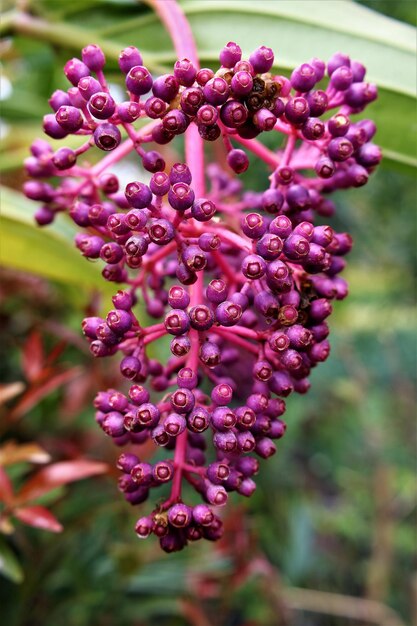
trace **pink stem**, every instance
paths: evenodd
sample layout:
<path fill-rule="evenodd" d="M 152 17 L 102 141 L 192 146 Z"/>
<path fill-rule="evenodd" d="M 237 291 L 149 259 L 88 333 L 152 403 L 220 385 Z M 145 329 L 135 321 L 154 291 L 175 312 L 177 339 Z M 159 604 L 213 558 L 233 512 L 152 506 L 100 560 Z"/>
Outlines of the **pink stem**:
<path fill-rule="evenodd" d="M 90 137 L 90 139 L 75 150 L 75 152 L 77 155 L 78 156 L 86 152 L 87 151 L 94 145 L 91 139 Z"/>
<path fill-rule="evenodd" d="M 240 236 L 232 231 L 228 231 L 222 227 L 213 225 L 214 226 L 206 226 L 205 229 L 206 232 L 212 232 L 218 235 L 222 239 L 227 242 L 235 246 L 238 246 L 239 249 L 244 249 L 250 252 L 251 248 L 250 243 Z"/>
<path fill-rule="evenodd" d="M 235 135 L 233 138 L 261 159 L 268 165 L 275 169 L 280 164 L 280 160 L 275 153 L 270 150 L 266 147 L 260 142 L 256 140 L 252 139 L 245 139 Z"/>
<path fill-rule="evenodd" d="M 224 328 L 220 327 L 213 327 L 210 331 L 219 335 L 224 339 L 231 342 L 256 355 L 257 356 L 259 352 L 259 347 L 254 345 L 242 338 L 237 335 L 233 335 L 233 328 L 229 329 Z"/>
<path fill-rule="evenodd" d="M 162 337 L 166 335 L 167 335 L 167 331 L 165 329 L 160 331 L 159 331 L 145 337 L 143 341 L 143 345 L 146 345 L 153 342 Z"/>
<path fill-rule="evenodd" d="M 228 134 L 227 131 L 224 130 L 222 133 L 222 138 L 227 152 L 231 151 L 233 148 L 233 147 Z"/>
<path fill-rule="evenodd" d="M 220 268 L 223 273 L 228 279 L 232 285 L 236 284 L 237 280 L 236 279 L 236 275 L 232 269 L 224 258 L 222 253 L 218 250 L 213 250 L 212 255 L 215 261 Z"/>
<path fill-rule="evenodd" d="M 297 132 L 295 131 L 288 137 L 286 146 L 281 160 L 280 167 L 289 166 L 294 150 L 297 138 Z"/>
<path fill-rule="evenodd" d="M 183 466 L 183 470 L 188 472 L 197 474 L 204 477 L 206 474 L 206 470 L 202 467 L 195 466 L 185 463 Z"/>
<path fill-rule="evenodd" d="M 252 339 L 256 341 L 259 341 L 259 334 L 258 332 L 246 327 L 238 325 L 234 325 L 236 326 L 233 326 L 233 332 L 244 337 Z"/>
<path fill-rule="evenodd" d="M 164 323 L 158 323 L 160 324 L 155 324 L 151 326 L 145 327 L 147 328 L 142 330 L 143 334 L 148 335 L 164 330 L 165 330 L 165 326 Z"/>
<path fill-rule="evenodd" d="M 187 428 L 176 438 L 176 443 L 174 457 L 174 466 L 175 470 L 174 475 L 171 492 L 168 502 L 173 503 L 178 501 L 181 499 L 182 483 L 182 476 L 185 462 L 187 445 Z"/>
<path fill-rule="evenodd" d="M 192 184 L 197 198 L 205 195 L 205 176 L 204 149 L 203 140 L 199 134 L 196 124 L 192 122 L 185 133 L 185 149 L 186 161 L 190 169 L 192 177 Z"/>
<path fill-rule="evenodd" d="M 181 498 L 182 477 L 185 469 L 185 464 L 187 444 L 187 428 L 177 437 L 174 455 L 174 464 L 175 470 L 170 497 L 163 507 L 167 507 L 171 504 L 180 500 Z M 199 336 L 198 331 L 192 329 L 190 332 L 191 345 L 191 349 L 187 358 L 186 365 L 196 372 L 198 366 Z M 195 306 L 203 301 L 203 289 L 204 285 L 202 272 L 199 272 L 197 280 L 190 288 L 190 306 Z"/>
<path fill-rule="evenodd" d="M 292 130 L 292 126 L 291 125 L 280 120 L 277 120 L 277 121 L 274 127 L 274 130 L 287 135 L 291 134 Z"/>
<path fill-rule="evenodd" d="M 192 31 L 188 22 L 181 8 L 175 0 L 149 0 L 170 34 L 178 59 L 187 58 L 199 69 L 199 61 Z M 196 126 L 191 124 L 185 134 L 185 159 L 191 171 L 194 190 L 197 197 L 204 195 L 205 191 L 204 162 L 204 152 L 203 141 L 199 134 Z M 163 505 L 165 509 L 172 503 L 181 499 L 182 474 L 185 469 L 185 463 L 187 443 L 187 429 L 177 437 L 174 458 L 175 472 L 170 497 Z M 196 371 L 198 364 L 199 336 L 197 331 L 191 329 L 190 336 L 192 345 L 187 360 L 187 365 Z M 190 306 L 203 302 L 203 289 L 204 281 L 203 274 L 199 273 L 196 283 L 190 287 Z"/>
<path fill-rule="evenodd" d="M 99 81 L 104 91 L 108 92 L 109 91 L 105 77 L 103 70 L 98 70 L 96 73 L 98 81 Z"/>
<path fill-rule="evenodd" d="M 99 175 L 109 167 L 131 152 L 134 148 L 133 141 L 129 138 L 122 143 L 99 162 L 91 169 L 91 174 L 95 176 Z M 159 121 L 155 120 L 146 125 L 137 132 L 136 137 L 136 141 L 141 140 L 146 134 L 150 132 L 155 125 L 159 123 Z"/>
<path fill-rule="evenodd" d="M 200 67 L 196 45 L 192 31 L 188 21 L 182 9 L 175 0 L 151 0 L 151 3 L 169 33 L 177 55 L 179 59 L 188 58 L 198 70 Z M 203 141 L 199 134 L 196 125 L 191 123 L 185 134 L 185 151 L 186 161 L 191 171 L 195 193 L 197 197 L 204 196 L 205 190 L 204 165 L 204 152 Z"/>
<path fill-rule="evenodd" d="M 199 61 L 193 33 L 186 17 L 181 7 L 177 4 L 176 0 L 150 0 L 150 3 L 159 16 L 164 25 L 168 31 L 174 46 L 178 58 L 188 58 L 199 70 Z"/>
<path fill-rule="evenodd" d="M 159 250 L 158 250 L 151 256 L 146 256 L 145 261 L 143 265 L 146 269 L 150 266 L 152 266 L 160 260 L 166 257 L 174 251 L 177 246 L 177 242 L 173 241 Z"/>

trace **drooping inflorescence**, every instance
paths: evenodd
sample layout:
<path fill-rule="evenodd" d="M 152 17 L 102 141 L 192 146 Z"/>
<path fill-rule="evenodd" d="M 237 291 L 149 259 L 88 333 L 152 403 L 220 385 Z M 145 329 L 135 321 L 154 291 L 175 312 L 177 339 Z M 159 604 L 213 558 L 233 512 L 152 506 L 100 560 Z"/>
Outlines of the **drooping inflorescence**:
<path fill-rule="evenodd" d="M 310 370 L 329 356 L 327 319 L 332 310 L 332 302 L 347 296 L 347 283 L 339 276 L 352 243 L 350 236 L 315 221 L 333 215 L 334 205 L 326 196 L 333 190 L 364 185 L 382 155 L 372 141 L 376 128 L 371 120 L 352 121 L 352 117 L 377 97 L 376 87 L 364 81 L 365 67 L 337 52 L 327 64 L 315 58 L 295 69 L 290 78 L 273 73 L 273 50 L 261 46 L 245 60 L 239 46 L 231 41 L 220 52 L 220 69 L 199 68 L 188 59 L 178 59 L 171 74 L 152 76 L 136 47 L 125 48 L 118 59 L 127 90 L 127 100 L 116 103 L 103 73 L 106 58 L 97 45 L 84 47 L 81 60 L 72 58 L 63 68 L 72 87 L 54 92 L 49 101 L 53 112 L 44 118 L 44 133 L 55 139 L 79 135 L 81 147 L 53 149 L 45 140 L 35 140 L 25 168 L 33 179 L 23 186 L 27 196 L 42 203 L 35 216 L 40 226 L 48 224 L 64 210 L 82 230 L 74 242 L 85 258 L 99 260 L 104 279 L 121 285 L 106 317 L 86 317 L 81 326 L 95 358 L 120 354 L 120 369 L 129 386 L 99 392 L 95 398 L 96 420 L 105 433 L 126 450 L 119 456 L 119 488 L 132 505 L 146 501 L 152 489 L 170 482 L 170 493 L 135 524 L 138 536 L 158 535 L 163 550 L 174 551 L 201 537 L 215 541 L 223 532 L 218 508 L 225 504 L 231 490 L 248 497 L 255 491 L 259 460 L 273 455 L 286 427 L 282 419 L 287 395 L 308 392 Z M 250 151 L 271 171 L 263 192 L 246 191 L 235 175 L 247 171 Z M 153 144 L 163 145 L 186 133 L 185 160 L 168 166 Z M 132 152 L 138 158 L 138 179 L 121 188 L 112 167 Z M 204 166 L 203 142 L 216 142 L 224 146 L 225 161 Z M 154 462 L 141 457 L 141 444 L 150 440 L 167 451 Z M 169 336 L 170 355 L 161 360 L 154 358 L 153 344 Z M 200 494 L 201 503 L 190 506 L 182 488 L 185 480 Z M 266 132 L 275 134 L 277 150 L 270 150 L 256 138 Z M 85 159 L 88 151 L 108 153 L 92 166 Z M 139 311 L 144 309 L 157 322 L 148 326 Z M 52 184 L 43 181 L 51 176 L 59 182 Z"/>

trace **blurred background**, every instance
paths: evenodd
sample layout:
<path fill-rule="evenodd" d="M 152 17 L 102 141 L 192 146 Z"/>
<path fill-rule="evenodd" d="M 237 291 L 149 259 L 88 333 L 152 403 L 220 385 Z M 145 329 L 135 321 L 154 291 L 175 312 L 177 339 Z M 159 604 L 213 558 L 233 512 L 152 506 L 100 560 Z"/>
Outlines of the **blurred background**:
<path fill-rule="evenodd" d="M 107 309 L 112 291 L 102 285 L 98 266 L 82 260 L 72 246 L 73 230 L 64 217 L 51 227 L 40 231 L 31 222 L 35 205 L 19 193 L 25 176 L 22 164 L 48 110 L 47 100 L 53 89 L 66 88 L 61 66 L 89 42 L 102 43 L 108 57 L 111 80 L 119 81 L 116 59 L 124 45 L 137 45 L 154 71 L 172 67 L 174 56 L 167 35 L 147 4 L 130 0 L 31 0 L 19 2 L 3 0 L 1 110 L 2 151 L 0 158 L 2 178 L 0 403 L 0 559 L 0 622 L 9 626 L 242 626 L 401 626 L 417 624 L 415 437 L 415 259 L 416 247 L 415 58 L 402 35 L 412 36 L 417 17 L 415 0 L 270 2 L 195 0 L 182 3 L 202 51 L 203 65 L 214 65 L 219 48 L 233 38 L 248 52 L 261 43 L 275 48 L 281 74 L 314 55 L 325 59 L 340 49 L 369 66 L 369 79 L 380 83 L 381 99 L 365 113 L 379 121 L 376 142 L 383 146 L 386 159 L 365 188 L 336 194 L 338 213 L 331 225 L 352 233 L 355 243 L 345 275 L 350 284 L 351 297 L 337 305 L 330 321 L 332 356 L 313 373 L 309 396 L 289 398 L 286 418 L 288 429 L 276 456 L 261 465 L 257 490 L 249 502 L 234 494 L 225 515 L 226 536 L 219 544 L 192 544 L 181 554 L 165 555 L 153 539 L 140 543 L 132 530 L 139 514 L 127 505 L 117 489 L 115 475 L 104 475 L 103 461 L 113 467 L 117 452 L 95 425 L 91 403 L 96 390 L 118 384 L 117 363 L 93 361 L 81 335 L 80 323 L 90 305 L 99 299 Z M 42 507 L 34 529 L 23 512 L 18 519 L 7 516 L 10 484 L 24 505 Z M 261 189 L 267 174 L 255 168 L 245 181 L 251 189 Z M 44 469 L 62 463 L 71 470 L 61 479 Z M 180 156 L 180 142 L 167 147 L 169 161 Z M 37 17 L 39 21 L 23 20 L 21 11 Z"/>

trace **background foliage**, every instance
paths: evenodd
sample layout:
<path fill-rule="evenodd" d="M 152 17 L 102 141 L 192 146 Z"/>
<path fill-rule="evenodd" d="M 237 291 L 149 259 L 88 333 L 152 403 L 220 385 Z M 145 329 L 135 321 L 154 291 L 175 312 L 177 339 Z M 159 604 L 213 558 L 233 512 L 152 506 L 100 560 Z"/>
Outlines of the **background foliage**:
<path fill-rule="evenodd" d="M 414 1 L 361 1 L 376 11 L 345 0 L 256 1 L 183 0 L 182 5 L 188 15 L 205 65 L 214 64 L 219 48 L 231 38 L 241 43 L 246 53 L 261 43 L 273 46 L 281 72 L 314 55 L 325 58 L 340 49 L 369 66 L 369 78 L 379 83 L 381 98 L 368 112 L 379 124 L 377 140 L 384 148 L 385 162 L 366 188 L 338 195 L 339 212 L 335 226 L 353 233 L 356 244 L 349 260 L 350 300 L 338 305 L 332 321 L 332 357 L 314 373 L 309 397 L 289 398 L 287 420 L 289 428 L 276 456 L 262 466 L 258 490 L 248 503 L 236 498 L 235 507 L 226 520 L 227 539 L 219 545 L 193 545 L 183 554 L 163 556 L 153 541 L 139 543 L 132 530 L 136 517 L 118 494 L 113 477 L 91 478 L 68 487 L 57 485 L 36 503 L 50 509 L 66 530 L 59 536 L 15 523 L 15 533 L 0 536 L 0 603 L 3 620 L 11 626 L 81 626 L 110 624 L 144 626 L 239 626 L 385 624 L 417 623 L 417 582 L 415 572 L 414 394 L 415 356 L 414 299 L 416 122 L 415 113 L 415 28 L 382 16 L 387 14 L 415 25 Z M 131 0 L 35 0 L 17 3 L 5 0 L 2 24 L 4 61 L 1 114 L 4 137 L 0 166 L 3 175 L 1 259 L 1 325 L 4 330 L 0 359 L 1 381 L 21 385 L 2 389 L 0 466 L 4 465 L 16 489 L 35 473 L 36 463 L 71 461 L 87 457 L 114 464 L 114 451 L 93 423 L 90 403 L 96 389 L 118 383 L 116 374 L 108 364 L 93 363 L 79 334 L 80 318 L 104 287 L 97 265 L 84 261 L 72 247 L 73 227 L 63 218 L 44 231 L 33 227 L 33 206 L 19 191 L 24 178 L 21 164 L 47 110 L 46 100 L 54 89 L 66 86 L 61 65 L 88 42 L 102 43 L 115 79 L 117 54 L 124 45 L 137 45 L 154 71 L 170 67 L 174 58 L 168 37 L 147 4 Z M 262 173 L 255 168 L 249 186 L 262 186 Z M 33 18 L 24 21 L 19 10 L 29 10 Z M 110 292 L 100 293 L 106 307 Z M 39 448 L 20 448 L 35 441 Z"/>

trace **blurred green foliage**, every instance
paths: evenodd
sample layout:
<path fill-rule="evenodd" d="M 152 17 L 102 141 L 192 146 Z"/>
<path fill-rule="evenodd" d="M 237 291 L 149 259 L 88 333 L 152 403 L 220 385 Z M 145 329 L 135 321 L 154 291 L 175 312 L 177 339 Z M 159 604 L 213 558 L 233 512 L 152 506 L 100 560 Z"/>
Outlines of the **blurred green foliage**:
<path fill-rule="evenodd" d="M 393 608 L 406 623 L 412 623 L 413 579 L 415 569 L 415 295 L 412 269 L 415 267 L 415 183 L 413 175 L 384 166 L 372 178 L 367 188 L 340 193 L 335 198 L 339 208 L 334 227 L 353 233 L 355 244 L 346 273 L 351 287 L 351 298 L 337 305 L 332 321 L 332 357 L 312 374 L 312 388 L 307 397 L 289 397 L 286 437 L 280 442 L 277 455 L 264 464 L 258 477 L 258 489 L 249 502 L 233 497 L 236 510 L 229 515 L 227 543 L 191 545 L 184 554 L 161 555 L 155 541 L 139 542 L 132 531 L 138 514 L 121 499 L 113 478 L 91 479 L 54 495 L 51 508 L 66 529 L 61 536 L 19 526 L 5 548 L 12 580 L 19 580 L 19 562 L 25 579 L 20 585 L 2 578 L 0 586 L 1 622 L 9 626 L 274 626 L 285 622 L 296 626 L 345 626 L 359 622 L 326 614 L 295 610 L 290 623 L 278 614 L 281 601 L 291 607 L 295 596 L 288 595 L 289 587 L 335 592 L 354 597 L 376 599 Z M 5 185 L 18 189 L 23 181 L 21 163 L 46 111 L 45 100 L 53 89 L 64 85 L 61 68 L 70 48 L 15 35 L 9 47 L 6 40 L 6 74 L 12 79 L 13 95 L 2 103 L 2 117 L 13 129 L 5 138 L 7 153 L 2 159 Z M 49 322 L 57 322 L 77 333 L 94 268 L 84 275 L 85 291 L 78 290 L 71 282 L 32 283 L 18 273 L 3 273 L 1 321 L 4 330 L 0 369 L 4 381 L 22 380 L 19 350 L 34 326 L 46 334 L 46 345 L 51 348 L 58 340 Z M 22 442 L 38 440 L 58 459 L 75 453 L 113 461 L 114 449 L 96 428 L 89 403 L 95 389 L 86 394 L 87 401 L 75 415 L 67 408 L 69 391 L 55 390 L 18 422 L 3 421 L 1 435 Z M 70 3 L 42 0 L 30 3 L 41 14 L 73 26 L 83 9 L 83 26 L 101 30 L 103 38 L 110 29 L 123 43 L 126 34 L 117 30 L 117 18 L 129 20 L 134 6 L 139 27 L 153 22 L 145 8 L 132 1 L 74 0 Z M 367 2 L 362 3 L 415 25 L 415 2 Z M 70 342 L 60 360 L 90 369 L 90 358 Z M 154 57 L 155 64 L 166 63 L 167 37 L 161 30 L 159 40 L 162 51 Z M 266 173 L 256 170 L 246 179 L 249 186 L 262 188 Z M 15 467 L 13 479 L 19 482 L 29 471 L 27 464 Z M 28 257 L 44 245 L 33 243 L 32 234 L 25 240 Z M 383 111 L 387 120 L 396 115 L 400 96 L 392 96 L 394 110 Z M 261 569 L 249 571 L 258 562 L 272 568 L 266 572 L 266 584 Z M 415 122 L 405 116 L 402 120 L 404 130 Z M 68 248 L 68 262 L 79 257 Z M 298 606 L 304 606 L 302 591 L 298 593 Z M 202 610 L 209 621 L 197 617 Z"/>
<path fill-rule="evenodd" d="M 359 4 L 361 4 L 395 19 L 403 21 L 415 26 L 417 25 L 417 8 L 415 2 L 412 0 L 403 0 L 398 2 L 393 0 L 354 0 Z"/>

